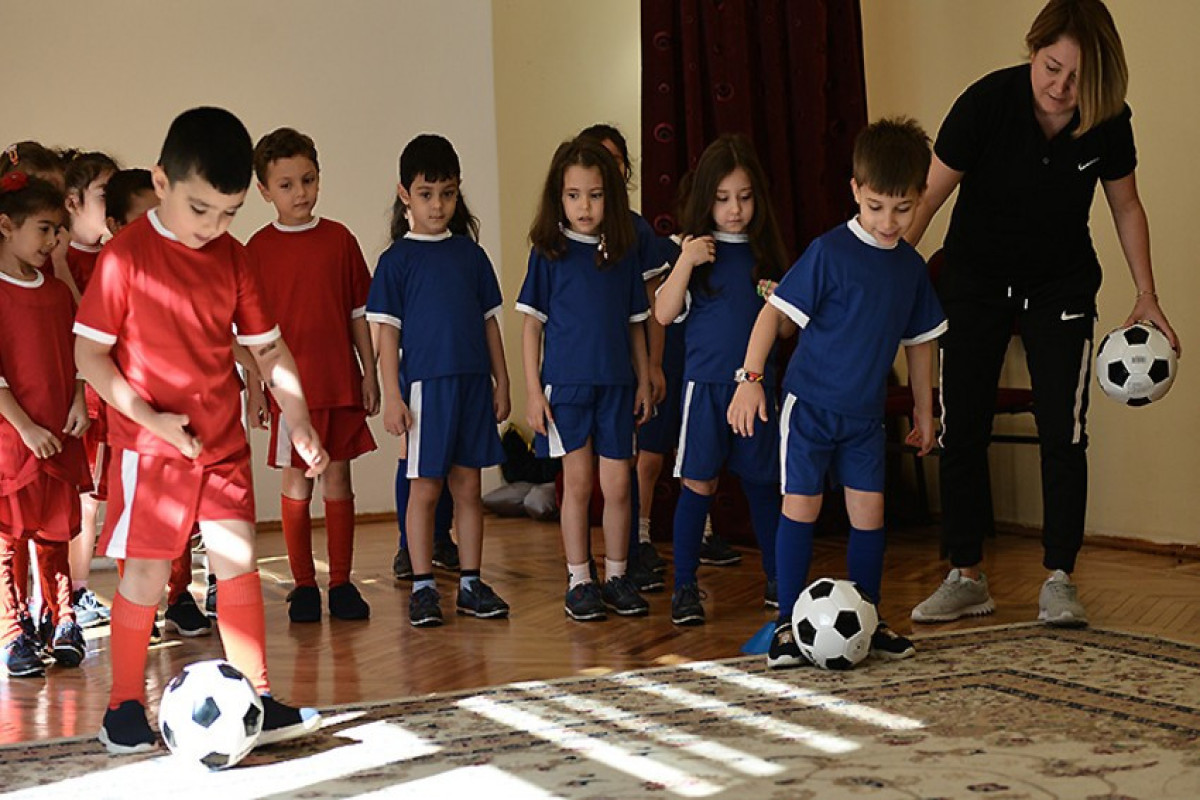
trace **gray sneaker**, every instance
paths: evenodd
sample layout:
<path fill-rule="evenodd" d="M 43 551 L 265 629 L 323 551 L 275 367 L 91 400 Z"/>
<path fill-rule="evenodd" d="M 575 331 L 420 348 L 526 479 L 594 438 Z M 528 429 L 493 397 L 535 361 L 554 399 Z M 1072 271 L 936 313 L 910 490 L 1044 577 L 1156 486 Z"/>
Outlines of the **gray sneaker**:
<path fill-rule="evenodd" d="M 913 609 L 911 619 L 915 622 L 927 623 L 952 621 L 965 616 L 982 616 L 994 612 L 995 606 L 989 593 L 986 576 L 981 573 L 980 578 L 975 580 L 962 576 L 960 569 L 951 569 L 947 577 L 932 595 Z"/>
<path fill-rule="evenodd" d="M 1039 594 L 1039 620 L 1045 622 L 1048 626 L 1068 628 L 1084 628 L 1088 623 L 1085 610 L 1078 599 L 1077 586 L 1071 582 L 1069 574 L 1057 569 L 1048 580 L 1044 582 Z"/>

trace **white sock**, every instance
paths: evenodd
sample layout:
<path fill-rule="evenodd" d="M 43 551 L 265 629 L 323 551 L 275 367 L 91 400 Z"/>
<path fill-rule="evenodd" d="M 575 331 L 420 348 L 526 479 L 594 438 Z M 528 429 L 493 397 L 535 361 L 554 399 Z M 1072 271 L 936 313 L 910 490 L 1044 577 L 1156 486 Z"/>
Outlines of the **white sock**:
<path fill-rule="evenodd" d="M 615 561 L 605 557 L 605 577 L 607 581 L 613 578 L 621 577 L 625 575 L 627 566 L 627 560 Z"/>
<path fill-rule="evenodd" d="M 643 517 L 639 519 L 639 524 L 638 537 L 639 543 L 647 543 L 651 542 L 650 531 L 650 519 Z"/>
<path fill-rule="evenodd" d="M 713 531 L 711 517 L 706 515 L 703 536 L 703 541 L 710 541 L 713 535 Z"/>
<path fill-rule="evenodd" d="M 591 582 L 589 563 L 585 561 L 581 564 L 577 565 L 568 564 L 568 569 L 570 578 L 569 583 L 569 589 L 573 589 L 578 585 Z"/>

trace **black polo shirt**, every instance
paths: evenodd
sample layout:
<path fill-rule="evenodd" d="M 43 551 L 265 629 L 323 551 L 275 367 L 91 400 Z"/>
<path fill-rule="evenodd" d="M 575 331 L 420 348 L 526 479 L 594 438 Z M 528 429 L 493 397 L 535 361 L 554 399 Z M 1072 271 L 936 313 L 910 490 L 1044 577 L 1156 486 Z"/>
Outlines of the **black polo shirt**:
<path fill-rule="evenodd" d="M 1100 268 L 1090 237 L 1089 218 L 1097 181 L 1122 179 L 1133 171 L 1137 164 L 1129 107 L 1076 139 L 1072 134 L 1078 126 L 1078 114 L 1055 138 L 1047 140 L 1035 116 L 1029 63 L 991 73 L 973 84 L 957 99 L 938 132 L 934 153 L 948 166 L 964 173 L 945 241 L 946 270 L 942 287 L 943 294 L 978 294 L 1013 289 L 1014 296 L 1034 299 L 1054 296 L 1094 294 L 1100 283 Z"/>

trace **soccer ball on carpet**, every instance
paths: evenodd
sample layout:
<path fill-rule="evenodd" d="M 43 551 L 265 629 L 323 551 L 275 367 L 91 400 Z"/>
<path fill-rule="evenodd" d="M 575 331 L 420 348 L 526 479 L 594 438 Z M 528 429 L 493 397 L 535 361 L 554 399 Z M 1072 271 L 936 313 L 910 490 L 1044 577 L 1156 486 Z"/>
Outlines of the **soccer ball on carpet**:
<path fill-rule="evenodd" d="M 1176 371 L 1176 355 L 1167 338 L 1157 327 L 1149 323 L 1139 322 L 1128 327 L 1115 329 L 1104 337 L 1097 352 L 1095 369 L 1100 387 L 1107 396 L 1119 402 L 1133 406 L 1141 406 L 1160 399 L 1166 394 L 1173 382 Z"/>
<path fill-rule="evenodd" d="M 189 664 L 169 682 L 162 696 L 158 719 L 163 738 L 171 751 L 178 756 L 216 770 L 234 765 L 250 752 L 258 738 L 263 722 L 262 702 L 254 686 L 241 672 L 224 660 L 210 660 Z"/>
<path fill-rule="evenodd" d="M 866 597 L 855 583 L 847 580 L 821 578 L 809 585 L 799 596 L 792 612 L 792 623 L 794 636 L 802 655 L 818 667 L 841 670 L 851 669 L 869 655 L 871 638 L 878 625 L 878 615 L 875 605 Z"/>

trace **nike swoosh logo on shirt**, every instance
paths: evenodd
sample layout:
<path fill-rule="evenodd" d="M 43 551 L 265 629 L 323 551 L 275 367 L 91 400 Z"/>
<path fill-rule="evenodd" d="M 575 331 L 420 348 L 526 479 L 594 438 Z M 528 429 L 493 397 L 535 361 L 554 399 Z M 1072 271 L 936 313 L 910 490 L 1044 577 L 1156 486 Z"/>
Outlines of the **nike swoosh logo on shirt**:
<path fill-rule="evenodd" d="M 1087 314 L 1083 313 L 1070 314 L 1064 310 L 1061 315 L 1061 321 L 1067 321 L 1084 318 Z"/>
<path fill-rule="evenodd" d="M 1100 160 L 1100 157 L 1096 157 L 1084 163 L 1078 164 L 1078 170 L 1082 172 L 1090 166 L 1096 163 Z"/>

